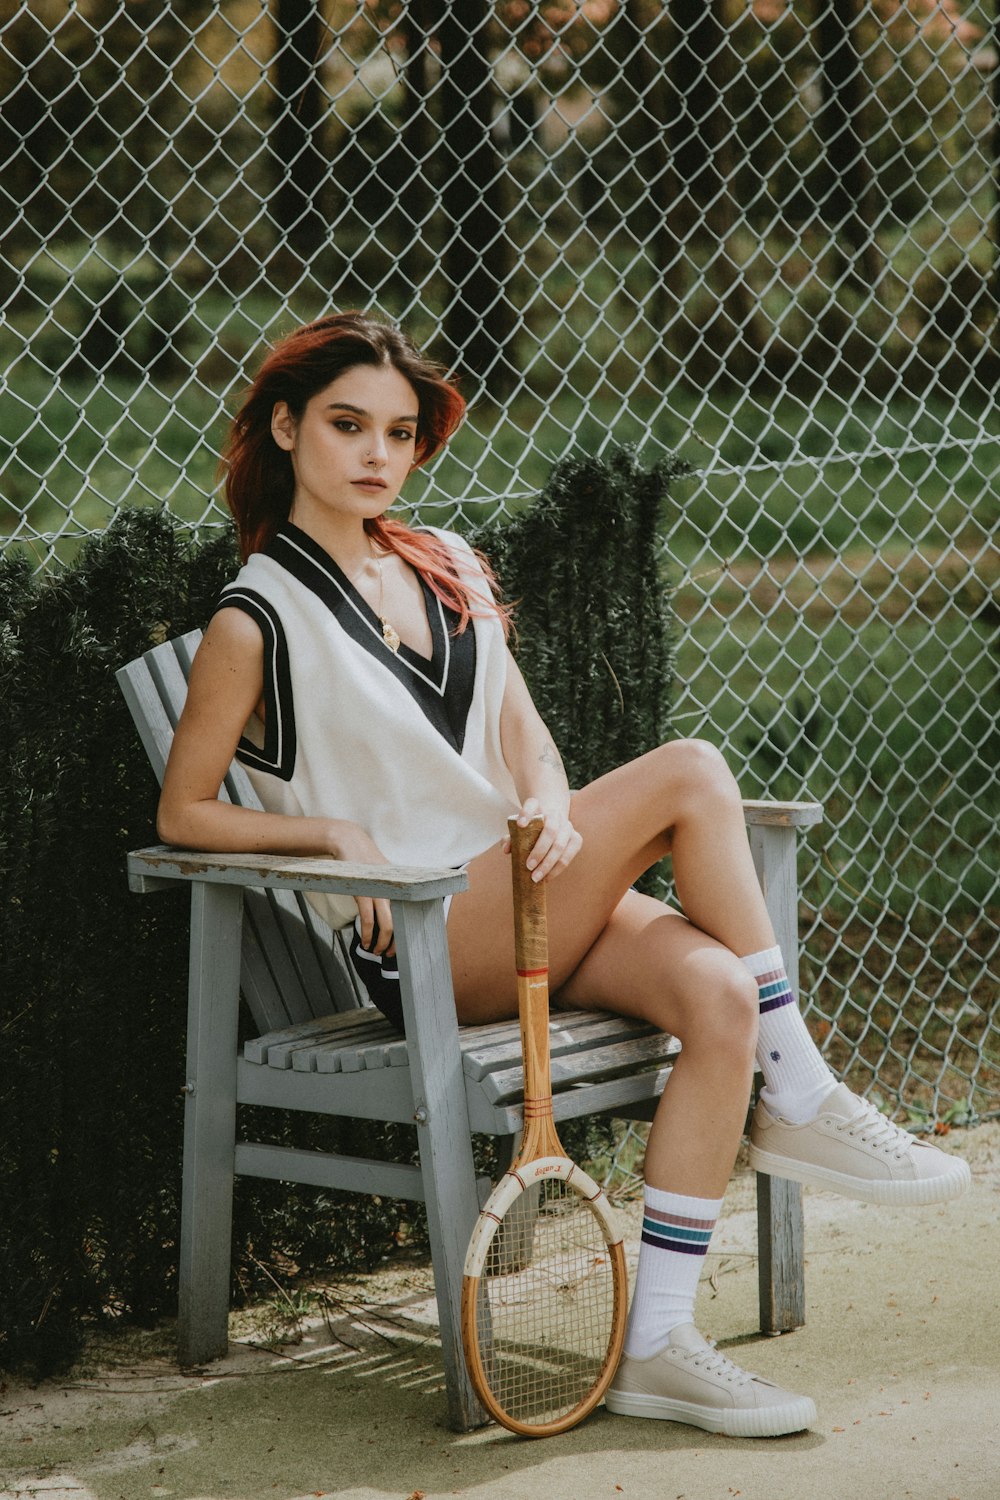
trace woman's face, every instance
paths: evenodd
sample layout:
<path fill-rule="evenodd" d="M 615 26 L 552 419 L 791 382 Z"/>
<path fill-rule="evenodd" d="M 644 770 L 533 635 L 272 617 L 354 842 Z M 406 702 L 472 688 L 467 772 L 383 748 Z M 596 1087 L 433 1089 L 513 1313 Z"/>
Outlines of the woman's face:
<path fill-rule="evenodd" d="M 409 381 L 392 366 L 357 365 L 343 373 L 309 400 L 300 418 L 295 420 L 284 401 L 275 404 L 271 427 L 275 442 L 290 455 L 295 481 L 290 518 L 299 526 L 313 518 L 372 519 L 393 504 L 414 461 L 419 399 Z"/>

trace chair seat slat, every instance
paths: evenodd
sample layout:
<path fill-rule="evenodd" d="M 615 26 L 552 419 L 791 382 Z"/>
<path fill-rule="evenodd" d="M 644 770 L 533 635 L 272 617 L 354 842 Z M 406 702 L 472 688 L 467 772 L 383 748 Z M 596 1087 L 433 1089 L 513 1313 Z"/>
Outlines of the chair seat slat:
<path fill-rule="evenodd" d="M 372 1007 L 364 1007 L 349 1012 L 331 1013 L 294 1026 L 279 1028 L 244 1043 L 244 1056 L 249 1061 L 265 1065 L 281 1067 L 288 1065 L 281 1061 L 285 1049 L 292 1048 L 301 1042 L 313 1041 L 322 1036 L 334 1042 L 339 1038 L 347 1039 L 380 1015 Z"/>
<path fill-rule="evenodd" d="M 663 1033 L 560 1058 L 552 1058 L 552 1087 L 555 1092 L 587 1083 L 592 1083 L 637 1070 L 646 1071 L 656 1063 L 667 1061 L 680 1051 L 680 1043 Z M 487 1075 L 478 1085 L 487 1099 L 494 1103 L 518 1099 L 523 1095 L 523 1067 L 519 1066 Z"/>
<path fill-rule="evenodd" d="M 550 1053 L 553 1058 L 647 1036 L 656 1035 L 656 1027 L 628 1018 L 594 1011 L 568 1024 L 563 1018 L 550 1023 Z M 520 1062 L 523 1053 L 518 1029 L 511 1037 L 496 1040 L 491 1046 L 463 1049 L 463 1066 L 467 1078 L 478 1080 L 490 1074 Z"/>

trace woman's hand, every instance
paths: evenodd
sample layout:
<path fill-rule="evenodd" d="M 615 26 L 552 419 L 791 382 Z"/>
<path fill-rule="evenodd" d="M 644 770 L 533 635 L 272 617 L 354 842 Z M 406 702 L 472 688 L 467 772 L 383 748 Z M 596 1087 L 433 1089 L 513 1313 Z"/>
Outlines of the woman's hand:
<path fill-rule="evenodd" d="M 536 818 L 543 818 L 543 826 L 527 860 L 532 880 L 537 882 L 562 874 L 582 847 L 582 838 L 570 821 L 569 808 L 562 800 L 545 805 L 537 796 L 525 799 L 517 818 L 519 826 L 523 827 Z M 503 846 L 505 853 L 510 853 L 511 841 L 507 836 Z"/>
<path fill-rule="evenodd" d="M 395 953 L 391 908 L 388 899 L 354 896 L 360 919 L 360 942 L 367 951 L 389 956 Z M 331 853 L 338 859 L 354 863 L 374 865 L 390 863 L 361 825 L 340 820 L 331 825 Z M 376 923 L 378 933 L 373 945 Z"/>

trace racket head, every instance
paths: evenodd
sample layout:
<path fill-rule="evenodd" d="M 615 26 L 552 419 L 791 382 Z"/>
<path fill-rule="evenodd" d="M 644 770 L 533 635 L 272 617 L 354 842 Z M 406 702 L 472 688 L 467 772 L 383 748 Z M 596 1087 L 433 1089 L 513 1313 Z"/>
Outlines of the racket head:
<path fill-rule="evenodd" d="M 622 1236 L 603 1189 L 568 1158 L 551 1156 L 516 1164 L 497 1185 L 481 1214 L 467 1251 L 462 1296 L 462 1331 L 470 1378 L 482 1404 L 495 1419 L 510 1430 L 526 1436 L 551 1436 L 575 1426 L 599 1403 L 617 1367 L 624 1338 L 628 1291 Z"/>

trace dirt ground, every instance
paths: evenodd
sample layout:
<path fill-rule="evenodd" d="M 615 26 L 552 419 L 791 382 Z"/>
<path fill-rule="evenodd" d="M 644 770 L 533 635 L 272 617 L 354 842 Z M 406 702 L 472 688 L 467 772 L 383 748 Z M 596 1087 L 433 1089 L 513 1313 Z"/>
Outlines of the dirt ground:
<path fill-rule="evenodd" d="M 233 1319 L 231 1354 L 216 1365 L 183 1376 L 172 1361 L 172 1329 L 94 1346 L 72 1378 L 0 1391 L 0 1500 L 300 1500 L 334 1494 L 345 1500 L 430 1500 L 455 1495 L 487 1500 L 628 1500 L 1000 1500 L 1000 1121 L 950 1134 L 944 1145 L 970 1159 L 975 1179 L 971 1194 L 949 1206 L 887 1211 L 812 1192 L 806 1195 L 807 1326 L 793 1334 L 768 1340 L 757 1333 L 753 1174 L 739 1171 L 730 1190 L 699 1293 L 698 1322 L 737 1361 L 814 1397 L 820 1415 L 814 1431 L 776 1440 L 732 1440 L 678 1424 L 613 1417 L 602 1408 L 573 1432 L 553 1440 L 521 1440 L 493 1426 L 461 1436 L 446 1429 L 430 1272 L 421 1265 L 329 1284 L 302 1323 L 299 1341 L 275 1344 L 267 1310 Z M 638 1214 L 628 1209 L 631 1256 L 637 1250 Z"/>

